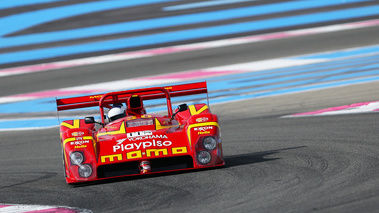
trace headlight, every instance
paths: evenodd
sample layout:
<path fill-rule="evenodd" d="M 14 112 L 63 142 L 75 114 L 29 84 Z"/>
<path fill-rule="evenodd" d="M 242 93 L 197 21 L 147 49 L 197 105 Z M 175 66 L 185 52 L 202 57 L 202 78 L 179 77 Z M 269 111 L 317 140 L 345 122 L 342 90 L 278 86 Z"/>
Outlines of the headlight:
<path fill-rule="evenodd" d="M 217 142 L 216 142 L 215 138 L 211 137 L 205 137 L 203 140 L 203 144 L 204 148 L 208 149 L 209 150 L 213 150 L 216 146 Z"/>
<path fill-rule="evenodd" d="M 80 152 L 75 151 L 77 152 L 72 152 L 70 155 L 70 159 L 72 164 L 79 165 L 84 162 L 84 157 L 82 153 Z"/>
<path fill-rule="evenodd" d="M 210 162 L 211 160 L 211 154 L 209 152 L 205 151 L 201 151 L 199 152 L 197 157 L 200 164 L 204 164 L 204 165 Z"/>
<path fill-rule="evenodd" d="M 82 177 L 87 178 L 92 174 L 92 170 L 93 171 L 91 166 L 87 164 L 83 164 L 85 165 L 80 165 L 78 169 L 79 175 Z"/>

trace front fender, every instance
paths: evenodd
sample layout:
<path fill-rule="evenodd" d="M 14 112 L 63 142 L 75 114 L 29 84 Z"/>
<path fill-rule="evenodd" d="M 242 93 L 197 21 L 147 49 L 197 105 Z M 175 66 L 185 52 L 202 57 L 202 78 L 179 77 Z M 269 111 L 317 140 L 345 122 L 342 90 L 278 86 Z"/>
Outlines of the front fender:
<path fill-rule="evenodd" d="M 194 154 L 193 156 L 195 164 L 195 167 L 199 168 L 209 166 L 220 165 L 224 164 L 222 148 L 221 130 L 218 122 L 218 118 L 216 115 L 209 113 L 201 113 L 203 114 L 194 115 L 189 118 L 187 124 L 185 128 L 187 132 L 188 141 L 192 149 Z M 206 138 L 214 140 L 216 145 L 213 149 L 207 149 L 203 144 L 203 142 Z M 200 162 L 198 156 L 205 153 L 211 155 L 210 161 L 207 163 Z"/>
<path fill-rule="evenodd" d="M 72 183 L 91 180 L 96 178 L 96 140 L 94 136 L 94 127 L 91 123 L 90 125 L 86 124 L 81 126 L 77 126 L 69 128 L 67 123 L 75 123 L 75 121 L 64 121 L 61 125 L 61 141 L 63 156 L 66 178 L 67 183 Z M 83 162 L 76 164 L 71 160 L 70 155 L 75 152 L 80 153 L 83 157 Z M 91 170 L 91 175 L 87 176 L 82 176 L 84 169 L 87 171 Z M 82 119 L 77 122 L 80 124 L 82 123 Z"/>

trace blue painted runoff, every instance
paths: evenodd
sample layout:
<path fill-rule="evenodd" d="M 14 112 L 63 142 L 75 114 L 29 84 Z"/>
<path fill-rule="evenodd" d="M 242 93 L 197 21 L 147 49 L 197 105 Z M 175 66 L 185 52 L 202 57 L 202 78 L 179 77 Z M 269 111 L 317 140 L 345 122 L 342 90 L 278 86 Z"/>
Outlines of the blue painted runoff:
<path fill-rule="evenodd" d="M 12 47 L 17 46 L 68 40 L 123 33 L 154 29 L 166 27 L 179 26 L 217 21 L 255 16 L 282 12 L 286 12 L 304 9 L 331 6 L 341 4 L 341 1 L 332 1 L 320 0 L 318 1 L 294 1 L 279 3 L 258 6 L 254 6 L 207 12 L 173 16 L 151 19 L 141 20 L 112 24 L 75 29 L 41 33 L 4 37 L 0 37 L 0 48 Z M 74 7 L 84 6 L 89 8 L 75 13 L 75 8 L 69 8 L 69 10 L 65 8 L 47 9 L 50 11 L 44 11 L 34 14 L 22 14 L 7 18 L 4 20 L 0 19 L 0 29 L 1 27 L 1 20 L 4 24 L 9 23 L 23 23 L 15 25 L 13 31 L 33 25 L 41 24 L 43 22 L 54 20 L 60 18 L 78 15 L 78 13 L 83 13 L 94 12 L 103 9 L 108 9 L 101 7 L 100 8 L 85 4 L 81 4 Z M 1 35 L 11 33 L 12 28 L 8 27 Z M 45 13 L 49 14 L 47 19 L 42 19 Z M 352 0 L 349 2 L 358 2 L 364 0 Z M 40 18 L 33 18 L 38 13 Z M 65 14 L 65 11 L 71 11 Z"/>
<path fill-rule="evenodd" d="M 42 4 L 47 3 L 62 1 L 65 1 L 63 0 L 1 0 L 0 3 L 0 10 L 5 9 L 30 5 Z"/>
<path fill-rule="evenodd" d="M 215 77 L 206 79 L 208 83 L 209 95 L 211 105 L 228 101 L 232 101 L 283 94 L 344 85 L 358 83 L 377 81 L 379 80 L 379 65 L 376 61 L 379 53 L 379 50 L 373 55 L 376 46 L 346 51 L 335 51 L 335 57 L 329 59 L 329 55 L 334 53 L 312 54 L 318 58 L 324 58 L 328 60 L 316 64 L 319 66 L 311 65 L 298 66 L 290 68 L 268 70 L 257 72 L 232 75 L 227 76 L 228 78 Z M 51 98 L 46 98 L 37 100 L 3 104 L 0 105 L 0 111 L 4 113 L 21 113 L 50 112 L 56 112 L 55 99 Z M 58 122 L 56 118 L 44 118 L 42 119 L 30 119 L 10 121 L 10 120 L 0 121 L 0 130 L 8 129 L 29 128 L 56 126 Z M 290 58 L 294 60 L 301 60 L 305 58 L 303 56 Z M 351 66 L 356 67 L 352 73 Z M 341 52 L 345 54 L 336 55 Z M 312 57 L 311 54 L 306 57 Z M 285 72 L 285 75 L 279 74 Z M 226 89 L 232 89 L 230 92 Z"/>
<path fill-rule="evenodd" d="M 0 55 L 0 64 L 12 63 L 24 61 L 28 61 L 69 55 L 111 50 L 125 48 L 138 47 L 148 45 L 159 44 L 177 41 L 181 41 L 231 34 L 284 27 L 288 27 L 307 24 L 338 20 L 375 15 L 379 15 L 379 5 L 377 6 L 372 6 L 349 9 L 311 14 L 302 15 L 258 21 L 247 22 L 217 26 L 203 28 L 162 33 L 128 38 L 117 39 L 106 41 L 95 42 L 61 47 L 56 47 L 34 50 L 6 53 Z"/>
<path fill-rule="evenodd" d="M 120 0 L 108 0 L 106 1 L 98 1 L 82 3 L 52 8 L 17 14 L 0 18 L 0 36 L 4 36 L 8 34 L 14 33 L 21 30 L 41 24 L 61 19 L 89 13 L 97 12 L 126 7 L 130 7 L 143 5 L 161 2 L 166 2 L 177 1 L 179 0 L 140 0 L 136 1 Z"/>

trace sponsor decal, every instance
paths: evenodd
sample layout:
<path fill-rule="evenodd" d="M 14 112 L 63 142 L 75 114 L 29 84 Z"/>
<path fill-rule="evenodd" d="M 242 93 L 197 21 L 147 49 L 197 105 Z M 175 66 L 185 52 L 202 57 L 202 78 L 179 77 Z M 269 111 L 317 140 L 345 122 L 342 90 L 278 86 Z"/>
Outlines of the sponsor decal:
<path fill-rule="evenodd" d="M 208 118 L 206 117 L 200 117 L 202 118 L 198 118 L 197 117 L 196 122 L 201 123 L 199 122 L 204 122 L 208 121 Z"/>
<path fill-rule="evenodd" d="M 95 96 L 90 96 L 90 99 L 99 99 L 104 95 L 93 95 Z"/>
<path fill-rule="evenodd" d="M 130 141 L 146 140 L 157 139 L 167 139 L 169 138 L 165 135 L 145 135 L 143 136 L 128 137 L 127 139 Z M 121 140 L 123 140 L 122 138 Z"/>
<path fill-rule="evenodd" d="M 127 134 L 127 138 L 137 137 L 144 136 L 152 135 L 153 134 L 152 131 L 142 131 L 138 132 L 134 132 L 130 133 Z"/>
<path fill-rule="evenodd" d="M 147 141 L 135 143 L 129 143 L 125 145 L 121 143 L 126 140 L 125 139 L 121 139 L 117 141 L 118 143 L 118 144 L 113 146 L 113 152 L 129 150 L 134 149 L 145 149 L 149 147 L 154 147 L 171 146 L 172 144 L 172 142 L 167 140 L 167 141 L 156 140 L 154 139 L 151 141 Z"/>
<path fill-rule="evenodd" d="M 86 145 L 82 145 L 80 146 L 76 146 L 73 148 L 77 149 L 82 148 L 86 148 L 88 146 Z"/>
<path fill-rule="evenodd" d="M 146 153 L 145 151 L 147 157 L 156 156 L 160 156 L 161 154 L 164 155 L 168 155 L 168 153 L 167 149 L 148 149 L 147 151 L 146 149 Z"/>
<path fill-rule="evenodd" d="M 197 131 L 205 131 L 213 129 L 213 126 L 201 126 L 199 127 L 195 127 L 194 130 Z"/>
<path fill-rule="evenodd" d="M 145 151 L 139 150 L 127 152 L 128 153 L 123 154 L 105 155 L 100 157 L 100 161 L 103 163 L 108 162 L 120 161 L 124 160 L 135 159 L 146 157 L 148 158 L 150 157 L 154 157 L 165 156 L 170 154 L 174 155 L 187 153 L 187 147 L 172 147 L 174 148 L 150 149 L 146 149 Z"/>
<path fill-rule="evenodd" d="M 110 162 L 112 162 L 116 160 L 119 161 L 123 159 L 122 154 L 113 154 L 115 155 L 111 155 L 101 156 L 100 158 L 101 162 L 106 162 L 108 160 Z"/>
<path fill-rule="evenodd" d="M 133 120 L 137 118 L 136 116 L 130 116 L 126 117 L 126 120 Z"/>
<path fill-rule="evenodd" d="M 198 135 L 206 134 L 210 134 L 210 131 L 206 131 L 202 132 L 200 131 L 199 130 Z"/>
<path fill-rule="evenodd" d="M 93 139 L 94 140 L 92 136 L 86 136 L 82 137 L 73 137 L 64 139 L 63 144 L 64 147 L 67 143 L 68 144 L 72 146 L 79 146 L 85 145 L 87 148 L 87 145 L 92 143 Z M 80 148 L 84 148 L 86 147 L 82 147 Z M 75 148 L 77 147 L 73 147 Z M 95 144 L 94 145 L 95 147 Z"/>
<path fill-rule="evenodd" d="M 172 154 L 178 154 L 187 153 L 187 147 L 173 147 L 172 150 Z"/>
<path fill-rule="evenodd" d="M 71 134 L 73 137 L 82 136 L 85 134 L 84 132 L 80 131 L 78 132 L 72 132 Z"/>
<path fill-rule="evenodd" d="M 79 141 L 74 141 L 70 142 L 70 145 L 78 145 L 89 144 L 90 142 L 90 140 L 77 140 Z"/>

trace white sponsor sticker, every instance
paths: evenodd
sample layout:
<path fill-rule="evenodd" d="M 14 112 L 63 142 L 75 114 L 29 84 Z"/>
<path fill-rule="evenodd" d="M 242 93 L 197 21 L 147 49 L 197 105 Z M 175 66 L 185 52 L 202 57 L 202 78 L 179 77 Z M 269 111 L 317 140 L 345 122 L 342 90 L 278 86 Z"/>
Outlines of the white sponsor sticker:
<path fill-rule="evenodd" d="M 128 138 L 137 137 L 152 135 L 152 131 L 138 131 L 140 132 L 136 132 L 128 133 L 127 136 Z"/>

